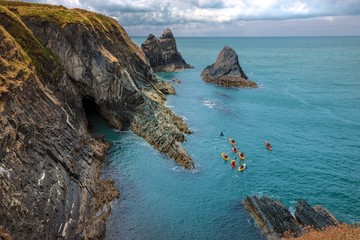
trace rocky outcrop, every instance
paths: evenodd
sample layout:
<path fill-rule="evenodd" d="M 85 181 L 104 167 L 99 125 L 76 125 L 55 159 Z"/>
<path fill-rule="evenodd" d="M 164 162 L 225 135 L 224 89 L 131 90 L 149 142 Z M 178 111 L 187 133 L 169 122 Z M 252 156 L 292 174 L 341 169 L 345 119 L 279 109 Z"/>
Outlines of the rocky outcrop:
<path fill-rule="evenodd" d="M 277 239 L 291 237 L 299 237 L 311 229 L 317 229 L 319 230 L 329 226 L 336 226 L 338 223 L 336 219 L 331 215 L 329 211 L 324 208 L 319 206 L 311 207 L 305 200 L 301 199 L 296 203 L 295 219 L 294 217 L 287 208 L 286 208 L 277 200 L 272 199 L 266 196 L 261 197 L 254 196 L 244 199 L 243 204 L 255 221 L 258 227 L 268 234 L 268 239 Z"/>
<path fill-rule="evenodd" d="M 100 179 L 101 166 L 110 145 L 105 141 L 93 137 L 90 133 L 83 103 L 89 101 L 94 103 L 102 116 L 115 128 L 124 128 L 128 126 L 158 149 L 188 169 L 194 168 L 192 160 L 180 144 L 185 138 L 184 133 L 191 133 L 184 121 L 164 105 L 166 98 L 156 86 L 158 81 L 146 61 L 145 55 L 130 39 L 116 21 L 101 15 L 77 9 L 71 10 L 55 6 L 7 1 L 0 1 L 0 180 L 0 225 L 5 231 L 9 230 L 13 239 L 53 239 L 57 238 L 70 239 L 104 239 L 106 217 L 110 214 L 110 201 L 119 196 L 112 180 Z"/>
<path fill-rule="evenodd" d="M 167 95 L 175 95 L 176 93 L 175 89 L 171 84 L 170 82 L 163 81 L 159 81 L 156 85 L 157 88 L 163 93 Z"/>
<path fill-rule="evenodd" d="M 295 217 L 298 222 L 302 225 L 308 227 L 319 230 L 323 229 L 328 226 L 335 226 L 339 224 L 335 217 L 326 209 L 321 206 L 317 206 L 311 207 L 304 199 L 300 199 L 297 203 L 296 206 Z"/>
<path fill-rule="evenodd" d="M 249 214 L 253 217 L 258 227 L 262 229 L 266 233 L 270 236 L 270 239 L 279 239 L 289 233 L 294 237 L 301 236 L 303 229 L 299 224 L 293 217 L 287 208 L 286 208 L 277 200 L 271 199 L 267 197 L 263 197 L 251 196 L 253 197 L 248 197 L 243 201 L 244 207 L 248 210 Z"/>
<path fill-rule="evenodd" d="M 238 59 L 238 55 L 236 53 L 231 47 L 225 46 L 221 51 L 218 56 L 215 63 L 211 65 L 206 67 L 201 74 L 202 79 L 207 82 L 214 83 L 222 86 L 229 87 L 257 87 L 257 84 L 252 81 L 248 80 L 248 78 L 240 66 Z"/>
<path fill-rule="evenodd" d="M 155 71 L 172 72 L 182 70 L 188 68 L 194 68 L 190 65 L 185 62 L 185 61 L 182 57 L 179 51 L 177 50 L 176 41 L 170 29 L 166 28 L 161 37 L 158 39 L 152 34 L 149 35 L 145 41 L 141 46 L 142 49 L 148 59 L 151 66 Z"/>

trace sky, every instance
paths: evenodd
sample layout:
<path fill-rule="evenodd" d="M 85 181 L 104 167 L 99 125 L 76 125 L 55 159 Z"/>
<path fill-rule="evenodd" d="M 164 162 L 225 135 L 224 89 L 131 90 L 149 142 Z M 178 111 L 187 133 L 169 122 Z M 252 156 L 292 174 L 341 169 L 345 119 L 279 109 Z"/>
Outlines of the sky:
<path fill-rule="evenodd" d="M 75 0 L 26 0 L 30 2 L 35 2 L 62 5 L 68 8 L 80 8 L 101 13 L 114 18 L 121 24 L 130 36 L 146 36 L 151 33 L 159 37 L 165 28 L 170 28 L 175 36 L 193 37 L 208 36 L 216 37 L 227 36 L 360 36 L 360 0 L 256 0 L 127 0 L 89 0 L 85 1 Z"/>

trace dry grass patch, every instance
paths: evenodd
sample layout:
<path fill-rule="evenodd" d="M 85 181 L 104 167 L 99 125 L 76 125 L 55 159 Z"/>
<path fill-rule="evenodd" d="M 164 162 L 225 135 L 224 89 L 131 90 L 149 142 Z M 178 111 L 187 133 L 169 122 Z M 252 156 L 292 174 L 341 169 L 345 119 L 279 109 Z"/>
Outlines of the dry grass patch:
<path fill-rule="evenodd" d="M 292 240 L 359 240 L 360 238 L 360 227 L 356 227 L 351 225 L 346 224 L 342 224 L 336 227 L 329 227 L 321 231 L 316 230 L 312 230 L 309 232 L 298 238 L 289 238 Z"/>

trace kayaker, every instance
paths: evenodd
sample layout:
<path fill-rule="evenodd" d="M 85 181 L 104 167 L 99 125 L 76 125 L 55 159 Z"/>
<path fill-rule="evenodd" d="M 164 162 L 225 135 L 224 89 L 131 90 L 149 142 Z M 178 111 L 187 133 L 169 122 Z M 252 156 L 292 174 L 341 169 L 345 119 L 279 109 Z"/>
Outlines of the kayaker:
<path fill-rule="evenodd" d="M 232 150 L 235 154 L 237 152 L 237 148 L 235 147 L 233 147 Z"/>
<path fill-rule="evenodd" d="M 270 151 L 272 151 L 272 148 L 269 142 L 265 142 L 265 144 L 266 148 Z"/>

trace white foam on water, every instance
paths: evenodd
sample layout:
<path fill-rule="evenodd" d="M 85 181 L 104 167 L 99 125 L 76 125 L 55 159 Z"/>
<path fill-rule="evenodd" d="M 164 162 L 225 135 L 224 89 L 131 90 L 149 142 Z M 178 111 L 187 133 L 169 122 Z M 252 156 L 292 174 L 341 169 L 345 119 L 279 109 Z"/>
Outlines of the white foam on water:
<path fill-rule="evenodd" d="M 211 100 L 203 100 L 203 105 L 211 109 L 213 109 L 216 105 L 216 103 Z"/>

